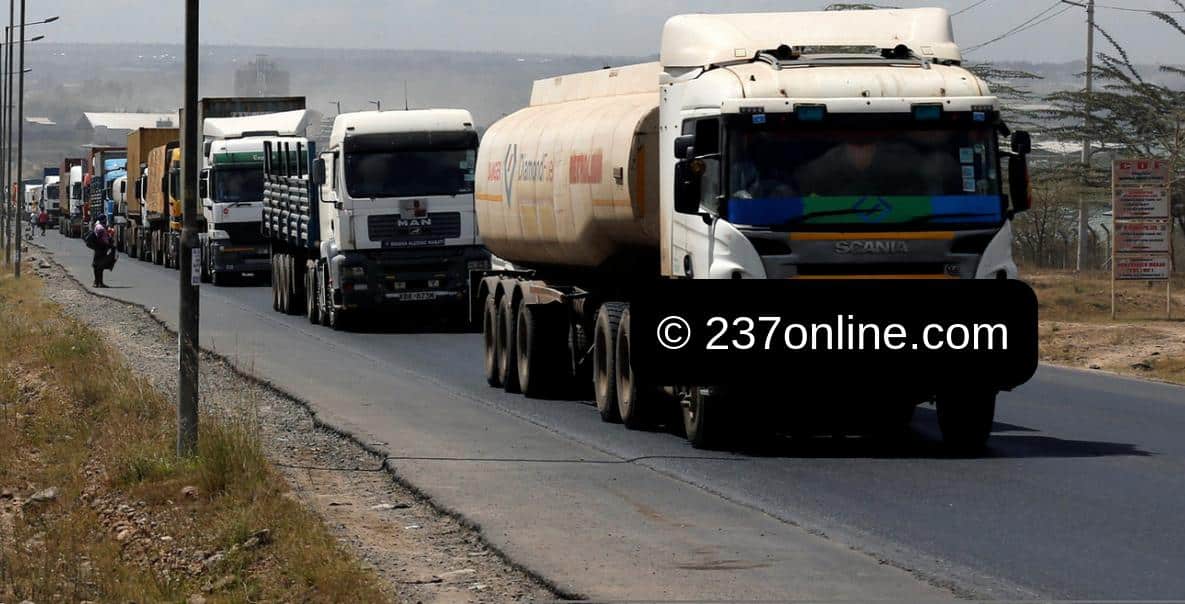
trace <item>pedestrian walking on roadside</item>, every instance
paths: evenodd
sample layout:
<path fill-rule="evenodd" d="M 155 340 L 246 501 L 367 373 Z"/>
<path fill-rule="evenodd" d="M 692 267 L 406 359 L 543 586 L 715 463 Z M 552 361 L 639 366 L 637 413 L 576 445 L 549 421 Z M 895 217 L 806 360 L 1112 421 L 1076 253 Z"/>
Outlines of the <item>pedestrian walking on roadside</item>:
<path fill-rule="evenodd" d="M 93 227 L 93 247 L 94 253 L 92 263 L 94 275 L 94 288 L 108 288 L 103 282 L 103 271 L 112 269 L 115 263 L 115 251 L 111 231 L 107 226 L 107 215 L 100 215 Z"/>
<path fill-rule="evenodd" d="M 40 228 L 42 237 L 46 236 L 46 232 L 49 221 L 49 216 L 47 212 L 43 207 L 37 217 L 37 223 Z"/>

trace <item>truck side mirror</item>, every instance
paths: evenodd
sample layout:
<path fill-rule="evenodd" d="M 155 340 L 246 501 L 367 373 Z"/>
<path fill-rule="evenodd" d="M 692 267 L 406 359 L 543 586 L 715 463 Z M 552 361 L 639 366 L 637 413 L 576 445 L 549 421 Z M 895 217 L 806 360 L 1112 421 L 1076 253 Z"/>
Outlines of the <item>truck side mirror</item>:
<path fill-rule="evenodd" d="M 126 195 L 127 191 L 127 182 L 125 181 L 121 181 L 120 193 L 124 195 Z"/>
<path fill-rule="evenodd" d="M 704 164 L 701 160 L 685 160 L 676 163 L 675 170 L 674 208 L 677 213 L 697 215 L 701 213 L 701 207 L 702 191 L 701 186 Z"/>
<path fill-rule="evenodd" d="M 1031 153 L 1032 147 L 1031 137 L 1029 133 L 1025 131 L 1016 131 L 1011 136 L 1011 146 L 1012 152 L 1021 155 L 1027 155 Z"/>
<path fill-rule="evenodd" d="M 675 138 L 674 153 L 676 159 L 691 159 L 694 152 L 694 147 L 696 139 L 695 135 L 683 135 Z"/>
<path fill-rule="evenodd" d="M 1023 212 L 1029 210 L 1032 205 L 1032 192 L 1027 159 L 1022 155 L 1014 155 L 1009 158 L 1009 188 L 1012 208 L 1016 212 Z"/>
<path fill-rule="evenodd" d="M 209 197 L 209 178 L 210 174 L 209 170 L 203 170 L 199 182 L 199 198 L 205 199 Z"/>
<path fill-rule="evenodd" d="M 317 158 L 313 165 L 312 176 L 313 183 L 318 186 L 324 185 L 326 181 L 326 163 L 324 158 Z"/>

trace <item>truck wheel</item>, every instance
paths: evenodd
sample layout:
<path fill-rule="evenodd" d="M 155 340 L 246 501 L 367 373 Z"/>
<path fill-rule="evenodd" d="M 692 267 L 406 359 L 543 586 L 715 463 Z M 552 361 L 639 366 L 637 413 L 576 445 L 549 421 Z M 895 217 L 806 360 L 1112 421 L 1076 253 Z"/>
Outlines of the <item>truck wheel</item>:
<path fill-rule="evenodd" d="M 633 367 L 631 353 L 631 329 L 630 310 L 627 306 L 622 316 L 617 333 L 614 362 L 619 415 L 624 425 L 631 430 L 647 429 L 654 426 L 656 395 L 640 380 Z"/>
<path fill-rule="evenodd" d="M 318 266 L 318 281 L 320 285 L 320 311 L 319 322 L 324 326 L 330 326 L 330 311 L 333 307 L 332 293 L 328 281 L 327 268 Z"/>
<path fill-rule="evenodd" d="M 288 258 L 287 254 L 281 254 L 278 259 L 279 271 L 280 305 L 280 312 L 287 315 L 292 314 L 291 310 L 292 306 L 291 301 L 291 288 L 289 282 L 290 278 Z"/>
<path fill-rule="evenodd" d="M 945 446 L 953 452 L 962 455 L 975 455 L 983 451 L 990 436 L 994 420 L 996 392 L 981 392 L 959 395 L 945 395 L 937 398 L 937 417 Z"/>
<path fill-rule="evenodd" d="M 518 315 L 516 337 L 517 362 L 520 387 L 526 396 L 535 398 L 553 393 L 560 382 L 557 378 L 564 369 L 565 351 L 565 325 L 562 319 L 564 307 L 558 304 L 532 306 L 522 303 Z"/>
<path fill-rule="evenodd" d="M 210 265 L 210 257 L 207 250 L 203 249 L 202 252 L 204 261 L 201 264 L 201 273 L 200 277 L 202 283 L 213 283 L 216 287 L 223 284 L 216 280 L 216 276 Z"/>
<path fill-rule="evenodd" d="M 628 305 L 618 302 L 606 302 L 598 311 L 594 331 L 593 354 L 593 383 L 596 405 L 603 421 L 616 423 L 621 421 L 618 405 L 617 378 L 615 366 L 616 362 L 616 337 L 619 331 L 622 317 Z"/>
<path fill-rule="evenodd" d="M 728 402 L 725 397 L 725 393 L 718 391 L 711 391 L 698 387 L 694 387 L 690 396 L 683 404 L 683 421 L 686 437 L 695 449 L 716 449 L 726 445 L 731 435 L 731 411 L 727 406 Z"/>
<path fill-rule="evenodd" d="M 501 387 L 501 368 L 499 362 L 502 355 L 498 347 L 499 342 L 497 337 L 498 327 L 497 306 L 493 295 L 486 295 L 482 316 L 482 326 L 484 357 L 484 369 L 487 385 L 494 387 Z"/>
<path fill-rule="evenodd" d="M 316 282 L 315 271 L 306 270 L 304 279 L 306 316 L 308 320 L 311 324 L 318 324 L 318 288 Z"/>
<path fill-rule="evenodd" d="M 153 233 L 152 250 L 152 264 L 159 266 L 163 266 L 164 262 L 163 245 L 159 231 Z"/>
<path fill-rule="evenodd" d="M 512 393 L 521 392 L 516 360 L 517 352 L 516 345 L 516 316 L 509 296 L 504 296 L 498 307 L 497 317 L 498 329 L 497 333 L 499 357 L 498 361 L 500 380 L 505 391 Z"/>
<path fill-rule="evenodd" d="M 294 255 L 288 254 L 286 256 L 288 276 L 289 294 L 289 306 L 290 314 L 297 315 L 301 315 L 305 313 L 305 285 L 303 272 L 297 263 Z"/>
<path fill-rule="evenodd" d="M 273 254 L 270 259 L 270 264 L 271 270 L 269 275 L 269 279 L 271 286 L 273 311 L 279 312 L 280 308 L 279 291 L 279 282 L 278 261 L 277 263 L 278 255 Z"/>

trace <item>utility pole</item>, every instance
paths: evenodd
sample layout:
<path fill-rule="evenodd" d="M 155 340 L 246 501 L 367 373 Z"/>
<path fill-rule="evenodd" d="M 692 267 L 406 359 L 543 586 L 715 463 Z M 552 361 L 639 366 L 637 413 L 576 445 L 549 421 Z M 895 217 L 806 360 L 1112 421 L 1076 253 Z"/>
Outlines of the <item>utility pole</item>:
<path fill-rule="evenodd" d="M 198 439 L 198 410 L 199 316 L 200 304 L 198 284 L 199 268 L 196 274 L 193 260 L 197 241 L 197 203 L 198 151 L 201 147 L 198 129 L 199 0 L 186 0 L 184 121 L 181 145 L 182 153 L 183 225 L 180 246 L 179 360 L 178 416 L 177 453 L 187 457 L 196 451 Z M 200 262 L 200 250 L 196 259 Z"/>
<path fill-rule="evenodd" d="M 7 79 L 8 66 L 1 56 L 0 63 L 5 73 L 0 79 L 0 182 L 7 183 L 8 179 L 5 162 L 3 160 L 7 147 L 5 143 L 6 131 L 6 116 L 8 109 L 7 96 L 8 92 Z M 6 265 L 11 265 L 11 254 L 9 245 L 10 237 L 9 225 L 10 211 L 7 191 L 0 191 L 0 207 L 2 227 L 0 227 L 0 245 L 4 247 Z M 5 27 L 5 35 L 4 52 L 6 53 L 10 43 L 11 30 Z"/>
<path fill-rule="evenodd" d="M 12 51 L 13 27 L 15 23 L 15 7 L 14 0 L 10 0 L 10 22 L 6 30 L 4 79 L 5 83 L 4 108 L 4 153 L 3 162 L 4 190 L 3 194 L 6 210 L 6 227 L 11 230 L 15 224 L 11 181 L 12 133 L 12 123 L 11 119 L 12 109 Z M 12 256 L 12 231 L 7 231 L 5 245 L 5 264 L 11 266 Z M 20 229 L 17 223 L 16 228 Z"/>
<path fill-rule="evenodd" d="M 17 204 L 15 238 L 15 261 L 14 275 L 18 280 L 21 275 L 21 261 L 22 257 L 21 242 L 21 237 L 25 220 L 25 199 L 23 179 L 23 155 L 24 89 L 26 11 L 26 0 L 21 0 L 20 19 L 20 64 L 17 121 L 18 119 L 17 152 L 17 173 L 16 180 L 19 194 Z"/>
<path fill-rule="evenodd" d="M 1085 76 L 1084 119 L 1084 134 L 1082 146 L 1083 190 L 1079 195 L 1077 257 L 1076 270 L 1080 273 L 1083 269 L 1087 254 L 1088 212 L 1085 189 L 1089 183 L 1089 174 L 1091 162 L 1091 143 L 1090 134 L 1091 112 L 1091 102 L 1093 90 L 1093 56 L 1095 25 L 1095 0 L 1086 0 L 1086 5 L 1066 0 L 1061 2 L 1087 8 L 1087 28 Z"/>

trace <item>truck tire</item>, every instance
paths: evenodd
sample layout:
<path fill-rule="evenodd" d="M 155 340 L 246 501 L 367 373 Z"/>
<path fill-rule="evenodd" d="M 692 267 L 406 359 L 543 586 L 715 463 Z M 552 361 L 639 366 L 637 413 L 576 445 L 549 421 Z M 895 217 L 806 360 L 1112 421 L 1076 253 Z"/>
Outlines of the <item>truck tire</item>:
<path fill-rule="evenodd" d="M 596 405 L 603 421 L 615 423 L 620 422 L 621 418 L 618 406 L 616 364 L 616 338 L 620 327 L 621 319 L 628 305 L 618 302 L 606 302 L 598 311 L 594 330 L 593 353 L 593 374 L 592 378 Z"/>
<path fill-rule="evenodd" d="M 719 391 L 710 391 L 694 386 L 690 397 L 683 405 L 683 421 L 686 438 L 695 449 L 718 449 L 727 445 L 731 440 L 733 431 L 732 419 L 734 414 L 728 407 L 727 393 Z"/>
<path fill-rule="evenodd" d="M 293 315 L 301 315 L 305 313 L 305 287 L 303 266 L 297 264 L 295 256 L 287 253 L 286 257 L 288 277 L 289 295 L 289 312 Z"/>
<path fill-rule="evenodd" d="M 498 330 L 497 334 L 499 357 L 499 369 L 500 381 L 504 390 L 510 393 L 520 393 L 520 384 L 518 379 L 516 358 L 517 352 L 515 344 L 516 338 L 516 314 L 510 296 L 504 296 L 498 306 L 497 319 Z"/>
<path fill-rule="evenodd" d="M 291 310 L 292 306 L 291 301 L 291 288 L 289 283 L 290 279 L 288 256 L 287 254 L 280 254 L 277 261 L 279 270 L 279 280 L 280 312 L 287 315 L 292 314 Z"/>
<path fill-rule="evenodd" d="M 493 294 L 486 296 L 482 316 L 482 326 L 484 357 L 484 371 L 487 384 L 492 387 L 502 387 L 500 362 L 501 352 L 498 346 L 499 342 L 497 337 L 498 327 L 497 307 Z"/>
<path fill-rule="evenodd" d="M 318 289 L 315 271 L 310 271 L 306 270 L 304 279 L 305 289 L 305 295 L 306 317 L 310 323 L 316 325 L 319 321 L 319 313 L 318 308 L 319 304 Z"/>
<path fill-rule="evenodd" d="M 627 429 L 636 430 L 652 428 L 658 413 L 656 407 L 659 403 L 655 392 L 648 386 L 643 377 L 636 374 L 633 367 L 631 349 L 632 342 L 630 312 L 628 305 L 621 318 L 617 334 L 614 359 L 618 414 Z"/>
<path fill-rule="evenodd" d="M 273 254 L 270 258 L 270 268 L 269 281 L 271 286 L 273 311 L 279 312 L 280 308 L 279 293 L 279 276 L 277 259 L 278 255 Z"/>
<path fill-rule="evenodd" d="M 320 297 L 319 319 L 320 325 L 328 327 L 330 324 L 330 310 L 333 306 L 332 292 L 329 286 L 327 270 L 324 265 L 318 265 L 317 272 L 317 278 L 320 285 L 319 293 Z"/>
<path fill-rule="evenodd" d="M 564 307 L 560 304 L 530 305 L 521 302 L 516 326 L 516 344 L 519 384 L 525 396 L 536 398 L 554 393 L 561 382 L 559 378 L 562 373 L 566 374 L 566 332 Z"/>
<path fill-rule="evenodd" d="M 993 426 L 996 401 L 996 392 L 978 392 L 959 395 L 944 395 L 937 398 L 937 416 L 945 447 L 954 453 L 961 455 L 975 455 L 981 453 L 985 448 Z"/>

